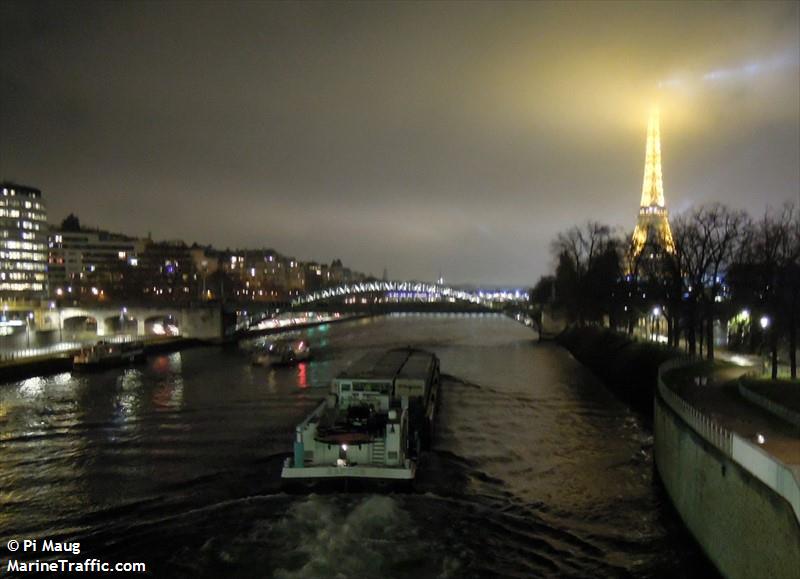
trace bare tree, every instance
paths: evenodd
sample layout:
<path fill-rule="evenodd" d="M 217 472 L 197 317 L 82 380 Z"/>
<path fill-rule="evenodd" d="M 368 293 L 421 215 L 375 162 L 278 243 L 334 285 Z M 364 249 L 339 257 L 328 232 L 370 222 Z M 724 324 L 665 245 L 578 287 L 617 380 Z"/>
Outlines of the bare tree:
<path fill-rule="evenodd" d="M 770 350 L 772 378 L 777 378 L 779 342 L 782 335 L 788 336 L 792 376 L 796 377 L 797 324 L 800 307 L 800 275 L 798 263 L 800 256 L 798 212 L 791 204 L 777 211 L 767 210 L 762 218 L 752 225 L 750 242 L 744 244 L 738 262 L 735 266 L 736 272 L 732 280 L 735 291 L 750 298 L 764 318 L 764 329 Z"/>
<path fill-rule="evenodd" d="M 685 328 L 690 356 L 698 353 L 698 328 L 702 318 L 700 310 L 703 297 L 703 282 L 711 260 L 711 229 L 705 224 L 700 210 L 695 210 L 694 214 L 683 214 L 673 221 L 673 237 L 676 248 L 675 255 L 680 257 L 680 263 L 676 269 L 675 274 L 680 276 L 685 287 L 682 294 L 685 310 Z M 700 352 L 702 355 L 702 332 L 700 332 Z"/>
<path fill-rule="evenodd" d="M 714 360 L 714 323 L 717 318 L 718 303 L 722 301 L 721 289 L 723 285 L 723 277 L 735 259 L 739 254 L 749 235 L 749 218 L 745 212 L 732 210 L 720 204 L 713 204 L 700 209 L 695 216 L 702 230 L 708 231 L 709 249 L 708 269 L 705 273 L 705 310 L 707 359 Z"/>
<path fill-rule="evenodd" d="M 594 314 L 592 307 L 598 296 L 597 287 L 592 287 L 590 281 L 606 278 L 602 281 L 613 283 L 616 279 L 608 280 L 607 276 L 616 276 L 614 269 L 619 270 L 618 244 L 608 226 L 589 220 L 584 226 L 575 226 L 559 234 L 552 243 L 551 250 L 558 261 L 556 280 L 558 294 L 568 307 L 574 309 L 573 313 L 577 318 L 579 325 L 584 325 L 590 312 Z M 607 270 L 601 275 L 599 269 Z"/>

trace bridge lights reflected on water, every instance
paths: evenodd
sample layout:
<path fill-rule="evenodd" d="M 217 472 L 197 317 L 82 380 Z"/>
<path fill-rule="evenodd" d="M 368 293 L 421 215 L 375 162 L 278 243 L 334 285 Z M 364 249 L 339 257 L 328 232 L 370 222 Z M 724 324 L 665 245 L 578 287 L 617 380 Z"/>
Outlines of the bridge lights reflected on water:
<path fill-rule="evenodd" d="M 299 388 L 304 389 L 308 389 L 307 369 L 307 365 L 304 361 L 297 366 L 298 377 L 298 381 L 297 383 Z"/>

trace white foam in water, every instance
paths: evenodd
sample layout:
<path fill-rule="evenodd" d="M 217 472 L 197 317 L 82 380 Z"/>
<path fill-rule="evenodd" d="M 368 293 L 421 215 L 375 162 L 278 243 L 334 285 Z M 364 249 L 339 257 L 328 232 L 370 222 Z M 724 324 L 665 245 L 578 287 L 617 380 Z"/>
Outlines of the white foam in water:
<path fill-rule="evenodd" d="M 418 530 L 408 514 L 393 496 L 372 495 L 353 499 L 333 496 L 312 496 L 293 505 L 276 531 L 285 534 L 295 546 L 286 545 L 307 561 L 298 569 L 276 569 L 275 577 L 281 579 L 332 577 L 369 577 L 394 576 L 399 568 L 421 568 L 430 564 L 429 547 L 418 535 Z"/>

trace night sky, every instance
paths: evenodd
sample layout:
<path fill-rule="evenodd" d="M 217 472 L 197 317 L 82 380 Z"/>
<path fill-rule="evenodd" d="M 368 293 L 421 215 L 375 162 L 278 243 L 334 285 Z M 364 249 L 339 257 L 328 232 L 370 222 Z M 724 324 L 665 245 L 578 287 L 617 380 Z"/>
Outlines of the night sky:
<path fill-rule="evenodd" d="M 718 201 L 759 214 L 767 207 L 800 200 L 800 12 L 798 3 L 513 3 L 295 4 L 241 3 L 4 3 L 0 3 L 0 177 L 42 188 L 53 224 L 75 211 L 84 223 L 134 235 L 210 243 L 218 247 L 270 247 L 303 260 L 339 258 L 356 269 L 392 277 L 488 284 L 532 284 L 553 265 L 548 243 L 559 230 L 591 218 L 632 231 L 640 200 L 648 110 L 660 105 L 666 202 L 673 214 L 698 203 Z"/>

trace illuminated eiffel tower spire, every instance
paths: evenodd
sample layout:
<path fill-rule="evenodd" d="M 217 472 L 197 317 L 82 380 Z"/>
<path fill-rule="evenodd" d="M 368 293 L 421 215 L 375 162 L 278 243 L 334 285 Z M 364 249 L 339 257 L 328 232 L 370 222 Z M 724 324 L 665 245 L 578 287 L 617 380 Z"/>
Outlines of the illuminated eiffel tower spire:
<path fill-rule="evenodd" d="M 641 207 L 648 207 L 654 205 L 664 208 L 664 199 L 661 160 L 660 134 L 659 121 L 659 113 L 657 109 L 654 109 L 649 119 L 648 127 L 646 151 L 644 178 L 641 201 Z"/>
<path fill-rule="evenodd" d="M 663 249 L 670 253 L 674 252 L 674 244 L 668 218 L 668 212 L 665 205 L 662 174 L 659 117 L 658 109 L 654 109 L 651 113 L 648 125 L 644 176 L 640 208 L 637 224 L 633 236 L 631 250 L 634 257 L 639 257 L 646 244 L 651 244 Z"/>

